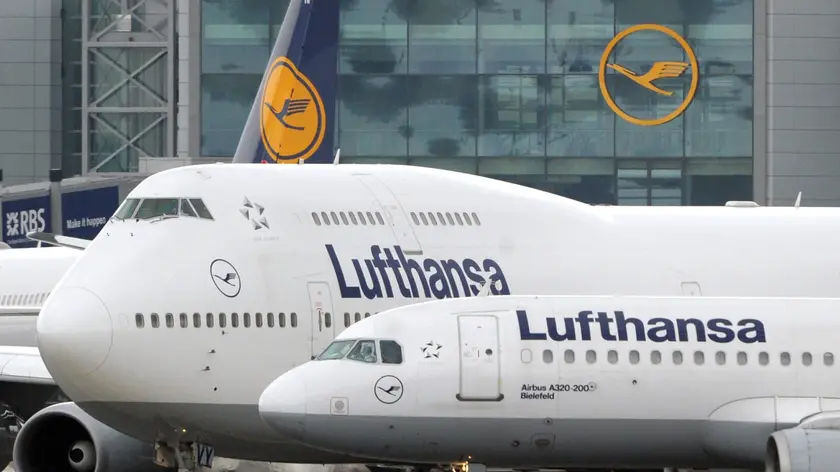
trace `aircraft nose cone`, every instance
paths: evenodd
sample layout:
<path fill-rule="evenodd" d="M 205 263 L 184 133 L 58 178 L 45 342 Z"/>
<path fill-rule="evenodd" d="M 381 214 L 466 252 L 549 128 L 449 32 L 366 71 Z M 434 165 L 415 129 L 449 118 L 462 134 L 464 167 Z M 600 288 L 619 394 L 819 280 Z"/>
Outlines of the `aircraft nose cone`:
<path fill-rule="evenodd" d="M 303 439 L 305 432 L 306 400 L 306 386 L 304 381 L 295 371 L 290 371 L 277 379 L 268 386 L 261 395 L 258 405 L 260 416 L 266 424 L 284 436 L 299 440 Z"/>
<path fill-rule="evenodd" d="M 110 350 L 112 341 L 112 326 L 110 314 L 101 299 L 89 290 L 79 287 L 60 287 L 50 295 L 39 314 L 36 326 L 40 354 L 46 366 L 55 378 L 79 377 L 91 374 L 104 362 Z"/>

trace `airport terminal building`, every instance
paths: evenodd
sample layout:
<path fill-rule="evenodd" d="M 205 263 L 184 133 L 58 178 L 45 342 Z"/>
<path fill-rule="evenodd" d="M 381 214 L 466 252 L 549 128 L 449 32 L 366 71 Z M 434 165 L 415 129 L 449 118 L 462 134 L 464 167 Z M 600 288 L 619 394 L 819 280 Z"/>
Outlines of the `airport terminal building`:
<path fill-rule="evenodd" d="M 840 197 L 840 1 L 823 0 L 311 0 L 335 2 L 339 18 L 334 139 L 344 162 L 404 163 L 452 169 L 517 182 L 587 202 L 626 205 L 719 205 L 729 200 L 754 200 L 762 204 L 790 205 L 802 190 L 802 205 L 836 205 Z M 142 173 L 185 163 L 228 160 L 232 156 L 258 87 L 289 0 L 7 0 L 0 4 L 0 159 L 6 185 L 46 179 L 49 168 L 62 164 L 65 176 L 98 172 Z"/>

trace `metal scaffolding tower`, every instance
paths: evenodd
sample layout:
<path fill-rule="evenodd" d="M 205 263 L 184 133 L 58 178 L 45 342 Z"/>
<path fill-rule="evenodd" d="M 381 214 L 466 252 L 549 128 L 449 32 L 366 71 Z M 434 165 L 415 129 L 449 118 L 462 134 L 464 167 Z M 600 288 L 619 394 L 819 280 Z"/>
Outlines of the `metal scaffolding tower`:
<path fill-rule="evenodd" d="M 82 144 L 82 175 L 92 172 L 137 172 L 139 157 L 170 157 L 175 156 L 177 87 L 176 70 L 176 0 L 82 0 Z"/>

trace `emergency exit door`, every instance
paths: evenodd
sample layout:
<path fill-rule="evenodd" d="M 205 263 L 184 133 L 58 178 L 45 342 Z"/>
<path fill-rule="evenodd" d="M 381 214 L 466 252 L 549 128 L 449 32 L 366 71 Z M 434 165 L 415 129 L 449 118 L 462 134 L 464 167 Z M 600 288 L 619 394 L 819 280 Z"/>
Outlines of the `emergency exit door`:
<path fill-rule="evenodd" d="M 308 284 L 311 312 L 311 357 L 318 356 L 335 337 L 334 326 L 335 320 L 332 311 L 332 305 L 329 284 L 322 282 L 310 282 Z"/>
<path fill-rule="evenodd" d="M 500 388 L 500 359 L 498 329 L 498 319 L 492 315 L 459 315 L 458 320 L 459 331 L 460 369 L 460 390 L 457 398 L 462 401 L 498 401 L 502 399 Z"/>

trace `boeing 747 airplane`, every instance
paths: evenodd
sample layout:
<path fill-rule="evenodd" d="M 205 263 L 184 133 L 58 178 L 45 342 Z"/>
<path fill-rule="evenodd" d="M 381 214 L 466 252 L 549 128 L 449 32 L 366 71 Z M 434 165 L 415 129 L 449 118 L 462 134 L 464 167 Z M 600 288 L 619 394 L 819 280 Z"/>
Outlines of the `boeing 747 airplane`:
<path fill-rule="evenodd" d="M 317 358 L 282 375 L 264 391 L 258 404 L 262 418 L 282 434 L 329 452 L 403 463 L 482 463 L 492 467 L 535 468 L 586 468 L 742 467 L 771 472 L 827 472 L 836 470 L 840 452 L 840 378 L 837 372 L 839 299 L 587 296 L 501 296 L 431 302 L 389 310 L 345 329 Z"/>

